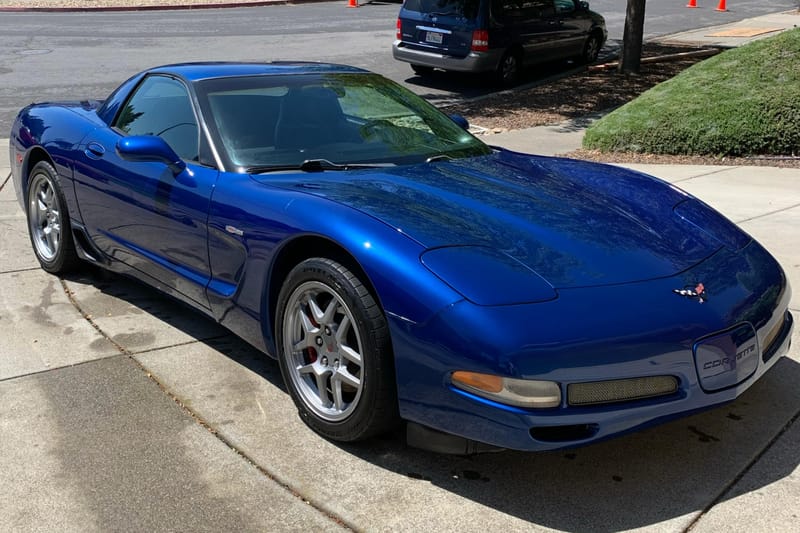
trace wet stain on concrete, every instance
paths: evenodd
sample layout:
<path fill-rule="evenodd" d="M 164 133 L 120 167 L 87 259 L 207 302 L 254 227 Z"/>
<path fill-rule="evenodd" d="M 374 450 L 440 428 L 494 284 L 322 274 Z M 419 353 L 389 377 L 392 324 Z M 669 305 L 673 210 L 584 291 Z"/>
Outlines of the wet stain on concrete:
<path fill-rule="evenodd" d="M 731 412 L 727 414 L 727 418 L 728 418 L 732 420 L 738 421 L 742 420 L 742 417 Z"/>
<path fill-rule="evenodd" d="M 621 476 L 617 475 L 613 475 L 612 478 L 615 482 L 622 482 L 623 480 L 623 478 Z"/>
<path fill-rule="evenodd" d="M 145 332 L 135 332 L 133 333 L 122 333 L 115 335 L 112 339 L 115 343 L 127 349 L 150 345 L 155 341 L 155 336 L 153 333 Z"/>
<path fill-rule="evenodd" d="M 56 291 L 54 284 L 56 283 L 51 279 L 48 283 L 42 290 L 39 306 L 24 306 L 23 309 L 27 312 L 29 312 L 36 323 L 44 326 L 53 327 L 57 327 L 57 326 L 48 312 L 49 307 L 52 306 L 52 298 Z"/>
<path fill-rule="evenodd" d="M 701 442 L 719 442 L 720 439 L 709 434 L 703 432 L 694 426 L 689 426 L 688 429 L 693 433 L 698 436 L 698 440 Z"/>

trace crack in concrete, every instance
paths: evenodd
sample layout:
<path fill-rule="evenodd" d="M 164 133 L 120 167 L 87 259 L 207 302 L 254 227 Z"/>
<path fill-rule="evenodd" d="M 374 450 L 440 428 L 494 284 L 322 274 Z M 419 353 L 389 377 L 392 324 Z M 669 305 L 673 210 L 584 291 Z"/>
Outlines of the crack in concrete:
<path fill-rule="evenodd" d="M 792 205 L 766 213 L 736 222 L 736 224 L 742 224 L 751 221 L 755 220 L 775 214 L 781 213 L 786 211 L 800 207 L 800 203 Z"/>
<path fill-rule="evenodd" d="M 4 179 L 2 183 L 0 183 L 0 192 L 4 189 L 5 185 L 10 181 L 12 175 L 10 171 L 8 175 L 5 179 Z"/>
<path fill-rule="evenodd" d="M 186 405 L 161 382 L 158 377 L 136 358 L 136 354 L 113 340 L 92 319 L 90 314 L 84 311 L 63 279 L 58 279 L 69 301 L 81 315 L 98 333 L 115 347 L 123 355 L 127 357 L 137 365 L 145 374 L 152 381 L 188 415 L 197 423 L 209 432 L 231 450 L 266 477 L 284 489 L 292 495 L 341 527 L 357 532 L 357 527 L 344 519 L 323 508 L 318 504 L 312 501 L 279 477 L 257 463 L 223 435 L 218 432 L 213 426 Z M 180 344 L 192 344 L 200 341 L 195 340 Z"/>
<path fill-rule="evenodd" d="M 740 168 L 736 166 L 732 166 L 730 167 L 722 168 L 714 170 L 700 174 L 695 175 L 674 181 L 673 183 L 679 183 L 689 181 L 696 179 L 713 175 L 720 173 L 727 172 L 731 170 Z"/>
<path fill-rule="evenodd" d="M 693 530 L 703 517 L 717 505 L 722 502 L 725 497 L 764 456 L 774 445 L 792 426 L 800 417 L 800 409 L 794 415 L 784 426 L 764 447 L 741 471 L 731 482 L 727 484 L 713 500 L 701 510 L 698 514 L 682 532 L 687 533 Z"/>

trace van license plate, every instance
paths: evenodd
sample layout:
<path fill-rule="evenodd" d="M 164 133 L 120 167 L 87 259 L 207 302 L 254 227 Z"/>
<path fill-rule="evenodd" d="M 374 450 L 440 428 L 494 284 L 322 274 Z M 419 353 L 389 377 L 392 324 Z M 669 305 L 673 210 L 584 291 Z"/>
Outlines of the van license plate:
<path fill-rule="evenodd" d="M 434 32 L 427 32 L 426 35 L 426 39 L 425 37 L 426 42 L 437 44 L 441 44 L 443 40 L 442 33 Z"/>

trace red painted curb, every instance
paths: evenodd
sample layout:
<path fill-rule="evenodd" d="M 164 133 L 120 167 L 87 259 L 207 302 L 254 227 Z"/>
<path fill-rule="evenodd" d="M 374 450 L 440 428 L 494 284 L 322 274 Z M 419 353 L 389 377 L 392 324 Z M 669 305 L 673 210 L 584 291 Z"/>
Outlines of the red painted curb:
<path fill-rule="evenodd" d="M 223 2 L 211 4 L 165 5 L 127 6 L 89 7 L 0 7 L 0 12 L 108 12 L 141 11 L 189 10 L 230 8 L 259 7 L 274 5 L 292 5 L 296 4 L 329 2 L 335 0 L 266 0 L 258 2 Z"/>

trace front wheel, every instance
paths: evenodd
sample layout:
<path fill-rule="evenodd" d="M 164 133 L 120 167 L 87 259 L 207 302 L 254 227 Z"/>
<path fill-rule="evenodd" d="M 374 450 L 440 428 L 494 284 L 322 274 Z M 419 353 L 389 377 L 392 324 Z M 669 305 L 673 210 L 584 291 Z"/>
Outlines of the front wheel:
<path fill-rule="evenodd" d="M 51 273 L 58 274 L 74 269 L 79 262 L 72 236 L 69 215 L 64 197 L 59 185 L 57 173 L 51 164 L 42 160 L 33 167 L 28 182 L 26 212 L 30 239 L 37 259 L 44 270 Z"/>
<path fill-rule="evenodd" d="M 303 420 L 317 433 L 336 441 L 358 441 L 388 430 L 397 420 L 396 386 L 387 322 L 378 304 L 360 280 L 347 268 L 333 260 L 313 257 L 302 262 L 290 272 L 279 294 L 275 326 L 281 371 L 288 390 Z"/>

